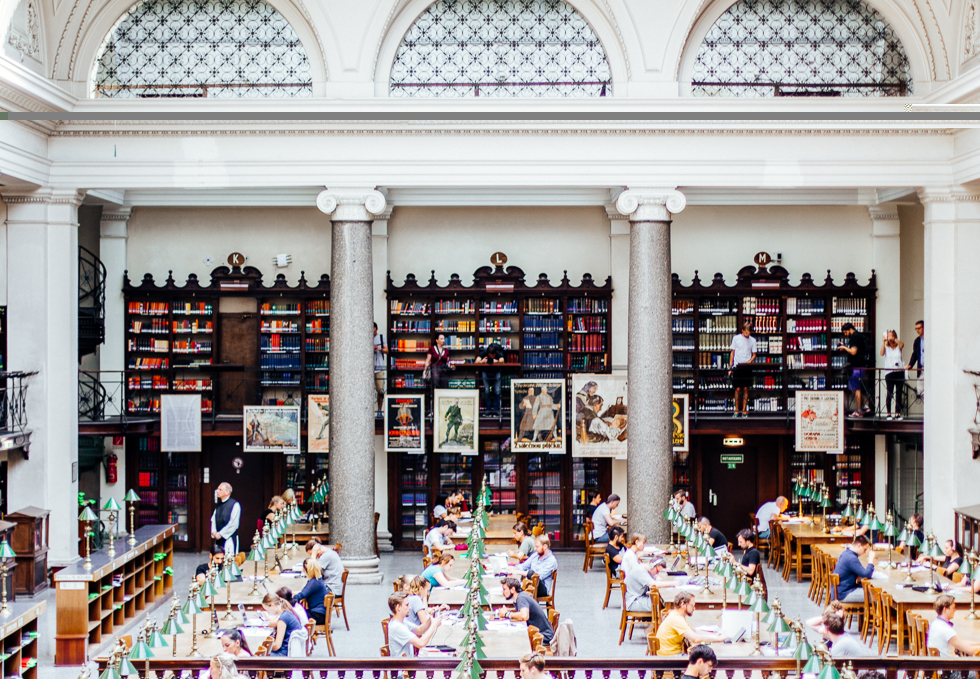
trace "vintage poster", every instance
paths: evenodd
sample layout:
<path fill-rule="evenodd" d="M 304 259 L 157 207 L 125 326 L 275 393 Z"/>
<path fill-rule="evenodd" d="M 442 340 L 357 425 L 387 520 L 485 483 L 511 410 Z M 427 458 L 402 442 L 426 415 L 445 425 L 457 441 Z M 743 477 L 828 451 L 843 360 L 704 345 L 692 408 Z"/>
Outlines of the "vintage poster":
<path fill-rule="evenodd" d="M 796 390 L 795 395 L 796 437 L 795 446 L 797 451 L 806 452 L 824 451 L 841 453 L 844 449 L 844 418 L 845 396 L 844 391 L 814 391 Z"/>
<path fill-rule="evenodd" d="M 573 457 L 602 457 L 625 458 L 627 453 L 628 421 L 627 379 L 625 375 L 593 374 L 573 374 L 572 379 L 574 428 L 572 451 Z"/>
<path fill-rule="evenodd" d="M 161 434 L 161 452 L 201 452 L 201 394 L 161 394 L 161 416 L 160 420 Z"/>
<path fill-rule="evenodd" d="M 434 452 L 454 452 L 469 455 L 476 455 L 478 451 L 479 428 L 478 424 L 479 402 L 479 389 L 435 389 L 434 394 Z"/>
<path fill-rule="evenodd" d="M 316 394 L 308 396 L 308 443 L 307 452 L 329 452 L 329 429 L 330 419 L 329 394 Z"/>
<path fill-rule="evenodd" d="M 385 400 L 385 446 L 386 452 L 401 452 L 413 454 L 421 454 L 425 453 L 424 438 L 424 395 L 386 395 Z"/>
<path fill-rule="evenodd" d="M 689 396 L 674 394 L 672 398 L 672 408 L 673 452 L 689 452 Z"/>
<path fill-rule="evenodd" d="M 563 454 L 565 450 L 565 384 L 563 379 L 513 379 L 511 383 L 511 449 L 515 452 L 545 452 Z"/>
<path fill-rule="evenodd" d="M 267 452 L 300 453 L 300 406 L 244 406 L 244 452 Z"/>

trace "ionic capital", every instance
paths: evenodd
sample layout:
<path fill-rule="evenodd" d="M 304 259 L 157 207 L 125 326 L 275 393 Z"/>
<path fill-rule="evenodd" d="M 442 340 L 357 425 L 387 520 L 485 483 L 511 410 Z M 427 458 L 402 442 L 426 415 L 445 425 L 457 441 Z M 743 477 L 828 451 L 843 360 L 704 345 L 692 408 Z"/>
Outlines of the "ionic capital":
<path fill-rule="evenodd" d="M 382 214 L 385 210 L 387 204 L 385 195 L 376 189 L 356 188 L 328 189 L 319 194 L 316 201 L 318 209 L 324 213 L 331 215 L 331 220 L 337 222 L 346 222 L 357 221 L 370 222 L 375 220 L 374 215 Z"/>
<path fill-rule="evenodd" d="M 680 212 L 686 207 L 686 197 L 674 187 L 642 187 L 640 188 L 630 188 L 620 194 L 616 202 L 616 208 L 622 214 L 627 216 L 633 222 L 662 221 L 669 221 L 672 215 Z"/>

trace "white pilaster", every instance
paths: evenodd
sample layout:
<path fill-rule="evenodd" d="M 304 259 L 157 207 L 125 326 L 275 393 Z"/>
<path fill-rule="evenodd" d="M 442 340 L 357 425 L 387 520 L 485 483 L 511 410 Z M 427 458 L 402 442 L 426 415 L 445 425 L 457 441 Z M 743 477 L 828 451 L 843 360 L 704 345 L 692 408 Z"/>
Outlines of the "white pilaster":
<path fill-rule="evenodd" d="M 381 333 L 387 333 L 387 304 L 386 289 L 388 264 L 388 225 L 393 209 L 389 207 L 375 217 L 372 227 L 372 243 L 374 310 L 375 320 Z M 379 551 L 393 551 L 392 535 L 388 529 L 388 473 L 387 454 L 384 449 L 384 435 L 375 439 L 375 510 L 380 516 L 377 532 Z M 386 335 L 384 339 L 386 344 L 390 344 L 390 338 Z"/>
<path fill-rule="evenodd" d="M 622 215 L 614 203 L 604 207 L 610 222 L 610 270 L 614 283 L 614 290 L 611 302 L 612 337 L 611 352 L 614 362 L 612 366 L 612 374 L 627 374 L 628 340 L 630 244 L 630 228 L 628 215 Z M 614 459 L 611 463 L 612 467 L 611 492 L 621 496 L 619 512 L 625 515 L 628 511 L 628 502 L 627 461 Z"/>
<path fill-rule="evenodd" d="M 977 276 L 977 254 L 980 250 L 980 195 L 959 186 L 921 189 L 919 195 L 925 210 L 925 276 L 924 305 L 925 309 L 924 432 L 924 516 L 926 527 L 940 535 L 952 535 L 954 528 L 953 509 L 976 503 L 980 479 L 980 461 L 972 459 L 970 430 L 977 405 L 972 379 L 963 370 L 980 370 L 980 316 L 977 312 L 977 301 L 980 297 L 980 280 Z"/>
<path fill-rule="evenodd" d="M 51 510 L 49 565 L 64 565 L 77 561 L 78 507 L 77 499 L 78 373 L 78 258 L 77 209 L 84 194 L 74 190 L 41 189 L 28 194 L 2 195 L 7 204 L 8 266 L 8 347 L 10 370 L 39 372 L 28 389 L 27 407 L 29 426 L 33 430 L 29 459 L 14 453 L 8 467 L 8 508 L 12 511 L 31 505 Z"/>
<path fill-rule="evenodd" d="M 900 335 L 901 317 L 901 231 L 898 210 L 894 204 L 886 203 L 868 208 L 872 224 L 872 256 L 877 285 L 876 320 L 877 337 L 871 338 L 876 344 L 874 352 L 878 366 L 882 365 L 883 358 L 879 355 L 881 333 L 892 328 Z M 905 354 L 911 351 L 910 340 L 906 338 L 907 347 Z"/>

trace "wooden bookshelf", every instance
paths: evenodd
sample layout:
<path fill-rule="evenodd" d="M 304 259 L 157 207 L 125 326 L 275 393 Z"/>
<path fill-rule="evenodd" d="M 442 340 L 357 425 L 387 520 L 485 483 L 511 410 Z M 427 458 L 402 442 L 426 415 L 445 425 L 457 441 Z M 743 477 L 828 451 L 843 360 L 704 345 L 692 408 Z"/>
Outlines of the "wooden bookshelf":
<path fill-rule="evenodd" d="M 46 611 L 46 601 L 34 601 L 8 602 L 8 614 L 0 620 L 0 655 L 3 659 L 3 676 L 8 679 L 36 679 L 39 656 L 39 616 Z"/>
<path fill-rule="evenodd" d="M 83 562 L 59 571 L 54 576 L 56 590 L 56 665 L 80 665 L 86 662 L 88 645 L 101 643 L 148 608 L 153 603 L 170 594 L 173 588 L 173 558 L 175 525 L 154 525 L 136 529 L 136 545 L 130 545 L 124 540 L 115 541 L 116 554 L 110 558 L 105 549 L 91 554 L 91 568 L 86 569 Z"/>

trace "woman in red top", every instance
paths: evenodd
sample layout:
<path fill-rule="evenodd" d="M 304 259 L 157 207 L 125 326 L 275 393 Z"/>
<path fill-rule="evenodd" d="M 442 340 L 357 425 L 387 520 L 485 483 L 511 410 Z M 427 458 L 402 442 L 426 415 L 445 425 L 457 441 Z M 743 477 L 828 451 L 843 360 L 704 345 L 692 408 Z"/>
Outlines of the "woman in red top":
<path fill-rule="evenodd" d="M 429 349 L 426 359 L 425 367 L 431 369 L 431 381 L 434 389 L 443 389 L 448 388 L 449 353 L 445 346 L 445 335 L 439 334 L 436 340 L 436 344 Z"/>

